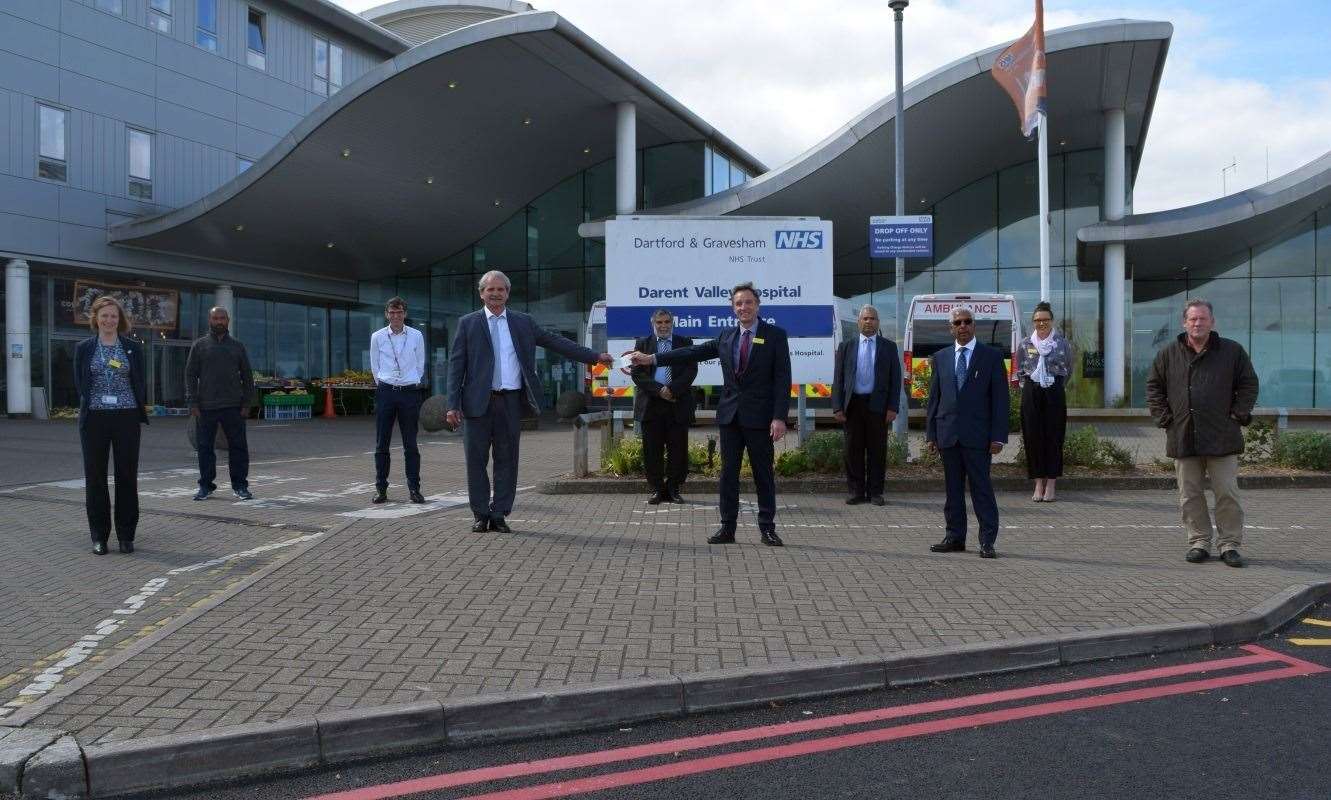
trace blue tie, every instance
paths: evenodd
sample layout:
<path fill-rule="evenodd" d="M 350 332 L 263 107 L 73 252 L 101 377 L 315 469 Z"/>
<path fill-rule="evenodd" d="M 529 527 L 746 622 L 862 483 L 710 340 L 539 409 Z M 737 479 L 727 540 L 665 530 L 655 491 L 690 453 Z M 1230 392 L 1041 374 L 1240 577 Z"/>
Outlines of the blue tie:
<path fill-rule="evenodd" d="M 654 377 L 656 381 L 664 385 L 668 385 L 671 381 L 672 375 L 670 366 L 659 366 L 655 371 Z M 670 339 L 658 339 L 656 350 L 657 354 L 669 352 L 672 344 Z"/>
<path fill-rule="evenodd" d="M 960 348 L 957 352 L 955 371 L 956 387 L 959 392 L 964 386 L 966 381 L 967 361 L 967 348 Z"/>
<path fill-rule="evenodd" d="M 492 316 L 489 320 L 490 333 L 492 342 L 494 366 L 493 365 L 492 390 L 502 390 L 502 366 L 503 360 L 499 329 L 499 316 Z"/>

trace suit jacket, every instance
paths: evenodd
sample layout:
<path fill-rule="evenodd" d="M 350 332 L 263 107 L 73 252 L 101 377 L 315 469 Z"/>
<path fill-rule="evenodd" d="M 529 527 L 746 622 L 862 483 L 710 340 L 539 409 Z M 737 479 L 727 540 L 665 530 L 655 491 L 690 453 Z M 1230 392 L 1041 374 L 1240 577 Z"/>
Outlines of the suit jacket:
<path fill-rule="evenodd" d="M 469 417 L 483 416 L 488 412 L 495 366 L 493 350 L 485 308 L 465 315 L 459 319 L 449 358 L 448 373 L 448 408 Z M 535 346 L 545 347 L 573 360 L 589 364 L 598 361 L 598 353 L 537 325 L 530 315 L 511 309 L 506 310 L 510 335 L 521 367 L 523 396 L 530 413 L 540 412 L 539 397 L 542 385 L 535 368 Z"/>
<path fill-rule="evenodd" d="M 696 378 L 698 369 L 695 361 L 671 367 L 671 380 L 669 387 L 676 400 L 673 404 L 677 419 L 686 422 L 692 419 L 694 400 L 691 388 Z M 641 419 L 651 397 L 656 397 L 663 385 L 654 379 L 656 367 L 644 365 L 632 367 L 631 376 L 637 390 L 634 399 L 634 417 Z M 655 352 L 655 334 L 635 340 L 634 349 L 641 352 Z M 672 350 L 691 346 L 694 342 L 689 337 L 673 334 L 671 344 Z"/>
<path fill-rule="evenodd" d="M 962 390 L 958 392 L 955 379 L 955 347 L 944 347 L 931 357 L 931 373 L 926 422 L 926 440 L 934 442 L 940 447 L 960 446 L 975 449 L 988 448 L 991 442 L 1008 442 L 1009 396 L 1002 352 L 977 341 L 968 366 L 969 376 Z"/>
<path fill-rule="evenodd" d="M 79 412 L 79 425 L 84 423 L 90 402 L 89 392 L 93 381 L 91 370 L 91 362 L 96 351 L 97 335 L 81 341 L 76 347 L 75 358 L 75 386 L 80 399 Z M 148 424 L 148 418 L 145 410 L 146 400 L 146 366 L 142 345 L 134 340 L 121 336 L 119 340 L 130 362 L 130 384 L 136 400 L 141 423 Z"/>
<path fill-rule="evenodd" d="M 782 329 L 760 320 L 754 332 L 745 373 L 736 375 L 735 348 L 739 330 L 738 324 L 713 340 L 660 355 L 657 360 L 658 365 L 674 365 L 719 359 L 723 374 L 723 388 L 717 407 L 716 420 L 721 425 L 736 423 L 743 427 L 767 429 L 775 418 L 786 422 L 789 412 L 791 380 L 791 365 L 787 333 Z"/>
<path fill-rule="evenodd" d="M 872 413 L 881 414 L 888 410 L 899 412 L 902 383 L 902 365 L 895 343 L 878 334 L 876 340 L 873 387 L 868 405 Z M 861 336 L 857 333 L 855 338 L 841 343 L 837 349 L 831 407 L 833 411 L 846 411 L 857 380 L 859 343 Z"/>

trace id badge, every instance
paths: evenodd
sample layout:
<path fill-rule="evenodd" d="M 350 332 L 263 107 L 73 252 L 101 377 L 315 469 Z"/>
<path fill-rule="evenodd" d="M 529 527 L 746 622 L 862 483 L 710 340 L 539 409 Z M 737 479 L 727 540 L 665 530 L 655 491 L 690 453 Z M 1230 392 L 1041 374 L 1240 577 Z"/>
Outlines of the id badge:
<path fill-rule="evenodd" d="M 107 360 L 107 365 L 112 368 L 117 370 L 121 370 L 124 366 L 123 362 L 122 362 L 114 358 L 112 358 Z"/>
<path fill-rule="evenodd" d="M 102 400 L 103 404 L 111 406 L 117 405 L 117 396 L 113 394 L 108 395 L 103 395 Z"/>
<path fill-rule="evenodd" d="M 401 379 L 401 369 L 394 369 L 392 374 L 394 379 Z"/>

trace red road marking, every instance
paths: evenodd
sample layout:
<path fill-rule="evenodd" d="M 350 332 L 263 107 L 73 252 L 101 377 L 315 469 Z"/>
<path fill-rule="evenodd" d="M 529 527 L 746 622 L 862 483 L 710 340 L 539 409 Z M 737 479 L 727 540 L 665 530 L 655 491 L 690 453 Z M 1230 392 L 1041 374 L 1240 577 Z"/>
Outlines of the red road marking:
<path fill-rule="evenodd" d="M 1129 672 L 870 710 L 814 719 L 755 727 L 554 758 L 461 771 L 321 795 L 307 800 L 385 800 L 410 794 L 569 769 L 590 767 L 654 756 L 925 714 L 1179 676 L 1188 674 L 1217 671 L 1280 661 L 1310 672 L 1323 671 L 1322 667 L 1255 646 L 1249 646 L 1250 655 Z"/>
<path fill-rule="evenodd" d="M 896 726 L 763 748 L 586 778 L 469 796 L 461 800 L 544 800 L 670 779 L 724 769 L 937 733 L 1114 705 L 1143 700 L 1312 674 L 1304 667 L 1284 667 L 1278 669 L 1137 689 Z M 1314 665 L 1317 672 L 1326 672 L 1326 668 Z"/>
<path fill-rule="evenodd" d="M 1298 658 L 1294 656 L 1270 650 L 1261 646 L 1249 644 L 1240 648 L 1256 655 L 1263 656 L 1271 660 L 1283 662 L 1291 666 L 1302 667 L 1311 673 L 1324 672 L 1328 669 L 1316 663 Z"/>

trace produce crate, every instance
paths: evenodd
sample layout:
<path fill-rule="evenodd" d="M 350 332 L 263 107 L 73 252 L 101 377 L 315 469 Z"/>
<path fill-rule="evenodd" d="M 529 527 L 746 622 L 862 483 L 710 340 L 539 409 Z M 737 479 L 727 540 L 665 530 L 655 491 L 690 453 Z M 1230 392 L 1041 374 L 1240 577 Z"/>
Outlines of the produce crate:
<path fill-rule="evenodd" d="M 299 420 L 312 418 L 312 409 L 309 405 L 302 406 L 264 405 L 264 420 Z"/>
<path fill-rule="evenodd" d="M 313 395 L 282 395 L 268 394 L 263 396 L 263 405 L 284 407 L 291 406 L 298 407 L 300 406 L 309 407 L 313 406 L 314 400 Z"/>

